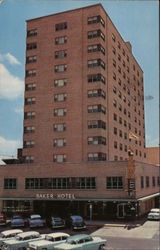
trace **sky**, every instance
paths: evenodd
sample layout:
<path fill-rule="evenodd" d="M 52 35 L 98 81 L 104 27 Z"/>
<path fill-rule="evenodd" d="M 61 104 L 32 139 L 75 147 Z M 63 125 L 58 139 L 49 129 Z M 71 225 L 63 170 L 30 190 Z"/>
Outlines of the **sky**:
<path fill-rule="evenodd" d="M 0 0 L 0 156 L 12 156 L 16 157 L 17 153 L 17 148 L 22 147 L 23 137 L 23 122 L 24 90 L 25 61 L 26 27 L 26 20 L 77 8 L 99 3 L 101 3 L 125 41 L 130 41 L 132 45 L 132 52 L 143 70 L 144 74 L 145 108 L 145 119 L 146 141 L 146 146 L 159 146 L 159 32 L 159 22 L 158 1 L 156 0 L 107 0 L 102 1 L 92 0 L 25 0 Z"/>

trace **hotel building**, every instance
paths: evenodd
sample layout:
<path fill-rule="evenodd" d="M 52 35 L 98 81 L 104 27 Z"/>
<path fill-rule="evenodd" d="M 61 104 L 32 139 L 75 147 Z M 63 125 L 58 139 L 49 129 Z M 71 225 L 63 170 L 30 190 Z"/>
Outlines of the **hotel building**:
<path fill-rule="evenodd" d="M 21 210 L 39 211 L 44 215 L 57 209 L 62 213 L 73 212 L 80 213 L 86 217 L 100 217 L 115 216 L 122 217 L 134 215 L 138 216 L 146 212 L 157 203 L 157 198 L 159 190 L 159 167 L 147 163 L 145 143 L 144 98 L 143 71 L 132 53 L 132 47 L 130 42 L 123 39 L 104 9 L 101 4 L 91 6 L 33 19 L 27 21 L 26 44 L 24 117 L 23 149 L 17 163 L 0 166 L 0 202 L 2 210 L 6 211 Z M 133 190 L 128 187 L 128 181 L 131 177 L 129 172 L 132 163 L 134 181 Z M 132 151 L 133 156 L 127 154 Z"/>

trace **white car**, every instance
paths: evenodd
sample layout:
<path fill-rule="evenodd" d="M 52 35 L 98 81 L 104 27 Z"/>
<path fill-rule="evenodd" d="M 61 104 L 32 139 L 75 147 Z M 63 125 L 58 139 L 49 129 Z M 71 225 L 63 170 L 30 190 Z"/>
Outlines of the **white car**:
<path fill-rule="evenodd" d="M 40 233 L 38 232 L 32 231 L 28 231 L 30 232 L 24 232 L 19 234 L 14 238 L 10 240 L 4 242 L 2 249 L 5 250 L 27 250 L 29 242 L 34 241 L 40 240 L 45 238 L 45 235 L 40 235 Z"/>
<path fill-rule="evenodd" d="M 150 220 L 160 220 L 160 212 L 150 212 L 147 217 L 149 221 Z"/>
<path fill-rule="evenodd" d="M 23 232 L 22 230 L 18 229 L 13 229 L 11 230 L 6 230 L 1 232 L 0 235 L 0 250 L 1 248 L 1 247 L 4 241 L 5 241 L 9 240 L 13 238 L 17 235 Z"/>
<path fill-rule="evenodd" d="M 45 236 L 45 239 L 37 241 L 31 242 L 29 244 L 29 250 L 44 250 L 42 249 L 49 250 L 54 249 L 54 246 L 61 243 L 64 243 L 66 240 L 70 235 L 62 232 L 63 233 L 59 232 L 54 232 L 56 233 L 52 233 Z"/>

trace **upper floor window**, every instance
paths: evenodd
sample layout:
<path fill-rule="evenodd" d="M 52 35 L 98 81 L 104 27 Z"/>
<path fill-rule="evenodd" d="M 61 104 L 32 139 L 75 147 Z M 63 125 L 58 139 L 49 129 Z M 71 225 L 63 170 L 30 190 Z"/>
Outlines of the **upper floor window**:
<path fill-rule="evenodd" d="M 88 113 L 96 113 L 100 112 L 104 114 L 106 114 L 106 109 L 103 105 L 99 104 L 97 105 L 89 105 L 88 108 Z"/>
<path fill-rule="evenodd" d="M 100 23 L 104 26 L 102 27 L 105 27 L 105 22 L 100 15 L 96 16 L 90 17 L 88 19 L 88 24 Z"/>
<path fill-rule="evenodd" d="M 106 123 L 104 121 L 100 120 L 90 120 L 92 121 L 88 121 L 88 129 L 101 128 L 105 130 L 106 128 Z"/>
<path fill-rule="evenodd" d="M 105 64 L 102 59 L 96 59 L 94 60 L 89 60 L 88 62 L 88 66 L 89 68 L 94 67 L 101 66 L 104 70 L 105 68 Z"/>
<path fill-rule="evenodd" d="M 66 124 L 64 123 L 60 123 L 58 124 L 54 124 L 53 129 L 54 127 L 54 131 L 58 132 L 62 132 L 66 130 Z"/>
<path fill-rule="evenodd" d="M 58 94 L 54 95 L 54 100 L 58 102 L 61 102 L 66 100 L 67 96 L 67 94 L 65 93 L 61 94 Z"/>
<path fill-rule="evenodd" d="M 57 87 L 61 87 L 66 86 L 67 82 L 67 79 L 56 79 L 58 80 L 54 80 L 54 86 Z"/>
<path fill-rule="evenodd" d="M 17 187 L 17 179 L 15 178 L 5 178 L 4 181 L 4 189 L 16 189 Z"/>
<path fill-rule="evenodd" d="M 105 51 L 104 47 L 100 44 L 97 44 L 93 45 L 89 45 L 88 48 L 88 53 L 100 51 L 101 52 L 105 55 Z"/>
<path fill-rule="evenodd" d="M 63 72 L 67 70 L 67 65 L 65 64 L 61 65 L 55 65 L 55 72 Z"/>
<path fill-rule="evenodd" d="M 116 37 L 112 32 L 112 40 L 115 42 L 116 41 Z"/>
<path fill-rule="evenodd" d="M 28 105 L 35 104 L 36 100 L 36 98 L 34 97 L 27 97 L 29 98 L 25 98 L 25 105 Z"/>
<path fill-rule="evenodd" d="M 27 46 L 27 50 L 30 50 L 38 48 L 37 47 L 37 43 L 28 43 Z"/>
<path fill-rule="evenodd" d="M 31 29 L 33 30 L 28 30 L 27 33 L 27 37 L 36 36 L 37 34 L 37 29 Z"/>
<path fill-rule="evenodd" d="M 36 76 L 36 70 L 34 69 L 29 69 L 31 70 L 26 70 L 26 77 L 31 77 Z"/>
<path fill-rule="evenodd" d="M 106 154 L 101 152 L 98 152 L 94 153 L 88 153 L 88 161 L 106 161 Z"/>
<path fill-rule="evenodd" d="M 31 84 L 26 84 L 25 86 L 25 90 L 28 91 L 32 91 L 36 89 L 36 84 L 34 83 L 29 83 Z"/>
<path fill-rule="evenodd" d="M 109 189 L 123 189 L 123 177 L 121 176 L 109 176 L 111 177 L 107 177 L 106 180 L 106 188 Z"/>
<path fill-rule="evenodd" d="M 53 157 L 53 161 L 59 163 L 67 161 L 66 160 L 66 155 L 64 154 L 55 154 Z"/>
<path fill-rule="evenodd" d="M 155 181 L 155 177 L 153 175 L 152 180 L 152 186 L 155 187 L 156 182 Z"/>
<path fill-rule="evenodd" d="M 88 39 L 96 38 L 97 37 L 101 37 L 103 41 L 104 40 L 105 42 L 105 36 L 101 30 L 95 30 L 93 31 L 89 31 L 88 34 Z"/>
<path fill-rule="evenodd" d="M 24 129 L 24 134 L 30 134 L 35 132 L 35 127 L 33 126 L 25 126 Z"/>
<path fill-rule="evenodd" d="M 67 57 L 67 51 L 65 50 L 59 50 L 61 51 L 56 51 L 55 54 L 55 58 L 62 58 Z"/>
<path fill-rule="evenodd" d="M 151 186 L 149 184 L 149 176 L 146 176 L 146 187 L 147 187 Z"/>
<path fill-rule="evenodd" d="M 101 89 L 94 89 L 92 90 L 88 90 L 88 96 L 89 98 L 96 97 L 101 97 L 105 99 L 106 97 L 106 96 L 105 92 Z"/>
<path fill-rule="evenodd" d="M 24 115 L 24 119 L 31 119 L 35 118 L 35 112 L 33 111 L 31 112 L 25 112 Z"/>
<path fill-rule="evenodd" d="M 95 136 L 91 137 L 88 137 L 88 145 L 98 145 L 99 144 L 106 145 L 106 138 L 101 136 Z"/>
<path fill-rule="evenodd" d="M 67 22 L 61 22 L 63 23 L 59 23 L 55 25 L 55 30 L 57 31 L 67 29 Z"/>
<path fill-rule="evenodd" d="M 53 145 L 56 147 L 61 147 L 66 146 L 66 139 L 62 138 L 63 139 L 54 139 Z"/>
<path fill-rule="evenodd" d="M 105 84 L 106 80 L 105 82 L 105 77 L 101 74 L 91 74 L 93 75 L 88 75 L 88 83 L 99 82 L 101 82 Z"/>
<path fill-rule="evenodd" d="M 24 141 L 24 148 L 30 148 L 34 147 L 35 143 L 34 141 Z"/>
<path fill-rule="evenodd" d="M 26 59 L 26 63 L 29 64 L 27 63 L 32 63 L 37 61 L 37 56 L 36 55 L 34 56 L 28 56 Z"/>
<path fill-rule="evenodd" d="M 25 163 L 33 163 L 34 161 L 34 156 L 26 156 L 24 157 Z"/>
<path fill-rule="evenodd" d="M 55 44 L 59 45 L 58 44 L 60 45 L 63 44 L 67 43 L 67 36 L 61 36 L 63 37 L 59 37 L 55 38 Z"/>
<path fill-rule="evenodd" d="M 58 109 L 54 109 L 54 116 L 65 116 L 67 111 L 66 108 L 62 108 Z"/>

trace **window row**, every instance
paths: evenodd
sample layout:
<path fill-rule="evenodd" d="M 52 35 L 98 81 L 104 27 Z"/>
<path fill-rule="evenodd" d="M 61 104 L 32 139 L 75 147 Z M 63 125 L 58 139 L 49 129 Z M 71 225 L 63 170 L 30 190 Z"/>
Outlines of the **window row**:
<path fill-rule="evenodd" d="M 100 66 L 104 69 L 105 69 L 105 64 L 102 59 L 95 59 L 93 60 L 88 60 L 88 68 L 92 68 Z"/>
<path fill-rule="evenodd" d="M 101 16 L 99 15 L 97 16 L 88 17 L 88 22 L 89 26 L 91 24 L 97 23 L 101 23 L 104 28 L 105 26 L 105 22 Z"/>
<path fill-rule="evenodd" d="M 106 109 L 103 105 L 99 104 L 95 105 L 89 105 L 88 108 L 88 113 L 101 113 L 106 114 Z"/>
<path fill-rule="evenodd" d="M 147 187 L 146 188 L 150 187 L 150 178 L 152 183 L 152 185 L 151 183 L 152 187 L 156 187 L 156 177 L 154 176 L 151 177 L 147 176 L 143 177 L 145 176 L 141 176 L 141 188 Z M 157 177 L 157 186 L 160 186 L 160 177 Z"/>
<path fill-rule="evenodd" d="M 107 160 L 106 156 L 107 158 L 106 153 L 99 152 L 95 152 L 93 153 L 88 153 L 88 161 L 106 161 Z"/>

